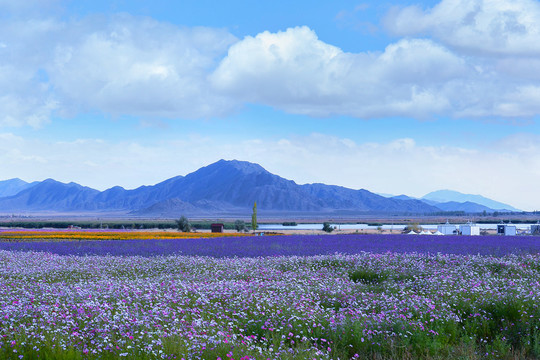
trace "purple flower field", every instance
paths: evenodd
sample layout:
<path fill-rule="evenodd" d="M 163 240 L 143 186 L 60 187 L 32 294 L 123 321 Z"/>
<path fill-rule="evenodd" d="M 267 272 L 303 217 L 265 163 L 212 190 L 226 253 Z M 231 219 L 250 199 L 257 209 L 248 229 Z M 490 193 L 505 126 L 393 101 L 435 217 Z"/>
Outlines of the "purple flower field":
<path fill-rule="evenodd" d="M 540 357 L 540 239 L 531 237 L 450 237 L 360 236 L 303 236 L 129 241 L 0 243 L 0 358 L 13 359 L 281 359 L 353 359 L 358 358 L 463 359 L 534 359 Z"/>
<path fill-rule="evenodd" d="M 0 242 L 0 250 L 27 251 L 43 251 L 63 255 L 80 255 L 149 256 L 178 254 L 185 255 L 224 257 L 294 256 L 309 256 L 339 253 L 354 254 L 364 251 L 369 252 L 395 252 L 402 253 L 407 252 L 456 254 L 471 255 L 475 254 L 501 256 L 508 254 L 535 254 L 540 252 L 540 237 L 524 236 L 472 236 L 423 236 L 401 235 L 334 235 L 328 236 L 296 235 L 292 236 L 244 237 L 240 238 L 230 237 L 201 239 L 132 240 L 77 241 L 41 242 Z"/>

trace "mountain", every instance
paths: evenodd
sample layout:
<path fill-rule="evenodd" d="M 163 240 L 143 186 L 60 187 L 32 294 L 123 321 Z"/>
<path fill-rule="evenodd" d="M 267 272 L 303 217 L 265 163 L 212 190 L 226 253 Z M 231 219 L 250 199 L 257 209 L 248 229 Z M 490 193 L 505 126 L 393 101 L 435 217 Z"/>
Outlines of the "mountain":
<path fill-rule="evenodd" d="M 29 183 L 17 178 L 1 181 L 0 182 L 0 198 L 15 195 L 21 191 L 31 187 L 37 184 L 38 182 Z"/>
<path fill-rule="evenodd" d="M 484 211 L 489 212 L 493 212 L 493 209 L 487 207 L 473 202 L 468 201 L 461 203 L 452 201 L 450 202 L 438 203 L 434 206 L 444 211 L 462 211 L 466 213 L 481 213 Z"/>
<path fill-rule="evenodd" d="M 400 214 L 426 214 L 444 211 L 456 211 L 474 212 L 491 211 L 492 207 L 471 201 L 460 202 L 451 200 L 441 202 L 449 192 L 434 192 L 419 200 L 403 195 L 387 198 L 363 189 L 356 190 L 338 186 L 315 183 L 299 185 L 292 181 L 271 173 L 259 165 L 249 162 L 233 160 L 220 160 L 185 176 L 177 176 L 154 185 L 144 186 L 129 190 L 116 186 L 101 192 L 97 190 L 74 183 L 62 183 L 49 178 L 24 189 L 29 184 L 16 179 L 0 182 L 0 184 L 10 184 L 11 188 L 24 188 L 14 194 L 12 189 L 9 196 L 0 197 L 0 211 L 10 213 L 23 211 L 28 212 L 52 211 L 57 212 L 90 213 L 114 212 L 120 214 L 130 214 L 138 216 L 173 217 L 181 213 L 202 215 L 231 214 L 241 214 L 250 213 L 255 200 L 262 214 L 284 214 L 288 213 L 323 214 L 387 213 Z M 502 204 L 503 208 L 510 209 L 508 205 Z"/>
<path fill-rule="evenodd" d="M 427 204 L 438 208 L 442 211 L 452 212 L 457 211 L 461 211 L 467 213 L 481 213 L 485 211 L 492 213 L 496 210 L 480 204 L 470 201 L 461 202 L 455 201 L 449 201 L 441 202 L 444 198 L 437 198 L 439 201 L 423 198 L 419 199 L 407 196 L 407 195 L 390 195 L 386 196 L 393 199 L 408 200 L 419 200 Z"/>
<path fill-rule="evenodd" d="M 406 195 L 402 194 L 403 195 L 392 196 L 394 195 L 388 196 L 393 199 L 406 200 L 418 200 L 412 197 L 410 197 Z"/>
<path fill-rule="evenodd" d="M 94 212 L 118 211 L 143 216 L 175 216 L 181 213 L 214 214 L 241 213 L 250 212 L 255 200 L 261 212 L 285 213 L 289 212 L 304 213 L 368 212 L 383 213 L 410 213 L 423 214 L 440 210 L 415 199 L 388 199 L 363 189 L 357 190 L 322 184 L 313 184 L 299 185 L 294 182 L 270 173 L 258 164 L 235 160 L 229 161 L 221 160 L 184 176 L 178 176 L 151 186 L 144 186 L 131 190 L 116 186 L 102 192 L 73 183 L 65 184 L 52 179 L 48 179 L 14 195 L 0 198 L 0 211 L 8 212 L 19 211 Z"/>
<path fill-rule="evenodd" d="M 241 209 L 250 209 L 257 200 L 258 209 L 263 211 L 284 212 L 333 212 L 337 210 L 349 210 L 359 212 L 404 212 L 425 213 L 439 210 L 418 201 L 411 202 L 388 199 L 372 193 L 366 190 L 354 190 L 342 187 L 319 184 L 298 185 L 293 181 L 282 178 L 269 172 L 257 164 L 235 160 L 229 161 L 221 160 L 187 175 L 166 191 L 161 193 L 164 201 L 173 198 L 192 204 L 202 211 L 237 211 Z M 170 208 L 171 203 L 165 203 L 161 205 L 161 209 Z M 138 211 L 139 215 L 145 211 Z M 151 191 L 155 193 L 157 189 Z"/>
<path fill-rule="evenodd" d="M 496 210 L 501 211 L 515 211 L 517 212 L 522 211 L 515 208 L 510 205 L 495 201 L 484 197 L 479 195 L 464 194 L 456 191 L 448 190 L 440 190 L 429 193 L 422 197 L 422 200 L 430 201 L 430 203 L 436 206 L 440 205 L 436 203 L 443 203 L 452 202 L 463 203 L 468 202 L 475 203 L 484 206 L 489 209 L 485 211 L 491 211 Z"/>
<path fill-rule="evenodd" d="M 100 191 L 73 183 L 65 184 L 52 179 L 47 179 L 31 187 L 17 193 L 16 195 L 0 198 L 0 210 L 9 211 L 29 211 L 33 210 L 50 211 L 66 211 L 97 210 L 91 201 Z"/>

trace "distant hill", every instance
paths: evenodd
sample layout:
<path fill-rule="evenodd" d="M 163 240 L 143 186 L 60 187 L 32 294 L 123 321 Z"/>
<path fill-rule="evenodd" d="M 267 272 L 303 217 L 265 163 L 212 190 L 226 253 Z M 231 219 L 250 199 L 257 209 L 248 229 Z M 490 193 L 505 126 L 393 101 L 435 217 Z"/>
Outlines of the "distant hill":
<path fill-rule="evenodd" d="M 234 160 L 230 161 L 220 160 L 183 177 L 178 176 L 151 186 L 142 186 L 136 189 L 128 190 L 118 186 L 106 190 L 102 192 L 73 183 L 66 184 L 50 179 L 37 184 L 14 195 L 0 198 L 0 212 L 24 211 L 100 212 L 109 211 L 121 211 L 141 216 L 176 216 L 181 213 L 223 214 L 240 211 L 249 213 L 255 200 L 260 211 L 282 212 L 323 213 L 333 213 L 342 211 L 362 213 L 405 213 L 424 214 L 439 211 L 439 209 L 416 199 L 389 199 L 363 189 L 357 190 L 336 186 L 321 184 L 313 184 L 299 185 L 294 182 L 270 173 L 258 164 Z"/>
<path fill-rule="evenodd" d="M 15 195 L 20 192 L 35 185 L 40 182 L 35 182 L 29 183 L 17 178 L 1 181 L 0 182 L 0 197 L 5 197 Z"/>
<path fill-rule="evenodd" d="M 455 191 L 445 190 L 433 192 L 419 199 L 405 195 L 400 195 L 380 194 L 393 199 L 408 200 L 419 200 L 425 203 L 436 207 L 443 211 L 447 211 L 451 212 L 458 211 L 462 211 L 466 213 L 474 213 L 502 211 L 508 212 L 515 211 L 521 211 L 509 205 L 505 204 L 477 195 L 469 195 L 460 193 Z M 492 207 L 485 205 L 486 204 L 491 205 Z"/>
<path fill-rule="evenodd" d="M 388 197 L 391 197 L 392 199 L 405 200 L 418 200 L 418 199 L 405 195 L 401 194 L 403 195 L 392 196 L 394 195 Z"/>
<path fill-rule="evenodd" d="M 0 210 L 9 211 L 68 211 L 97 210 L 91 201 L 100 191 L 73 183 L 65 184 L 52 179 L 47 179 L 31 187 L 17 193 L 16 195 L 0 198 Z"/>
<path fill-rule="evenodd" d="M 243 209 L 250 209 L 257 200 L 258 209 L 277 212 L 322 212 L 326 213 L 338 210 L 350 210 L 358 212 L 392 212 L 421 213 L 432 212 L 437 209 L 418 201 L 406 202 L 387 199 L 366 190 L 354 190 L 342 187 L 320 184 L 299 185 L 294 182 L 270 173 L 258 164 L 234 160 L 230 161 L 221 160 L 185 176 L 159 202 L 166 202 L 159 205 L 162 210 L 169 209 L 168 213 L 177 213 L 176 205 L 167 200 L 173 198 L 181 200 L 179 207 L 184 207 L 186 203 L 190 203 L 202 212 L 217 212 L 236 211 Z M 137 214 L 153 213 L 155 208 L 138 210 Z"/>
<path fill-rule="evenodd" d="M 481 213 L 484 211 L 489 212 L 493 212 L 494 210 L 482 205 L 468 201 L 463 203 L 456 202 L 452 201 L 453 202 L 438 203 L 433 205 L 444 211 L 462 211 L 466 213 Z"/>
<path fill-rule="evenodd" d="M 101 192 L 75 183 L 63 183 L 52 179 L 30 184 L 18 179 L 0 181 L 0 191 L 7 196 L 0 196 L 0 212 L 6 213 L 21 212 L 50 212 L 97 213 L 110 212 L 155 217 L 175 217 L 181 214 L 214 215 L 241 214 L 250 213 L 255 200 L 261 213 L 285 214 L 289 213 L 316 214 L 397 214 L 429 214 L 444 211 L 463 211 L 467 213 L 500 210 L 518 210 L 510 206 L 476 195 L 469 195 L 447 190 L 437 191 L 418 199 L 403 195 L 388 197 L 381 196 L 364 189 L 357 190 L 338 186 L 315 183 L 301 185 L 269 172 L 258 164 L 234 160 L 220 160 L 185 176 L 177 176 L 151 186 L 144 186 L 131 190 L 116 186 Z"/>
<path fill-rule="evenodd" d="M 456 191 L 448 190 L 440 190 L 429 193 L 422 197 L 422 200 L 428 200 L 432 204 L 436 206 L 440 205 L 436 203 L 445 203 L 450 202 L 463 203 L 467 202 L 474 203 L 485 206 L 487 209 L 487 211 L 491 211 L 495 210 L 500 211 L 514 211 L 518 212 L 522 210 L 520 210 L 515 208 L 510 205 L 495 201 L 479 195 L 464 194 Z"/>

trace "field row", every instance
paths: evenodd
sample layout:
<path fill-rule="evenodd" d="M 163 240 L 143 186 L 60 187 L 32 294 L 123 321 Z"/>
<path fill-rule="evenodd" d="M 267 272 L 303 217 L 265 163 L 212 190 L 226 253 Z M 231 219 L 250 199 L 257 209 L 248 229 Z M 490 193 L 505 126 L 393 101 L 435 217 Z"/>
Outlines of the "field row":
<path fill-rule="evenodd" d="M 206 238 L 198 238 L 199 234 L 182 238 L 158 238 L 162 234 L 182 237 L 183 233 L 175 232 L 171 233 L 151 232 L 145 234 L 148 238 L 138 239 L 128 238 L 132 233 L 121 234 L 122 241 L 113 240 L 89 241 L 85 239 L 73 240 L 58 239 L 54 241 L 45 241 L 41 238 L 5 239 L 0 232 L 0 250 L 25 251 L 43 251 L 63 255 L 80 255 L 147 256 L 187 255 L 221 257 L 297 256 L 308 256 L 339 253 L 356 254 L 363 251 L 376 253 L 393 252 L 399 253 L 412 252 L 431 254 L 476 254 L 498 256 L 513 254 L 540 254 L 540 237 L 483 236 L 479 237 L 457 236 L 370 235 L 298 235 L 276 236 L 230 236 L 224 237 L 209 233 L 202 234 L 213 236 Z"/>
<path fill-rule="evenodd" d="M 94 240 L 121 240 L 144 239 L 178 239 L 223 237 L 223 233 L 197 232 L 159 231 L 135 231 L 127 230 L 121 231 L 85 230 L 24 230 L 18 231 L 4 230 L 0 232 L 0 241 L 63 241 Z M 233 237 L 250 236 L 250 234 L 240 233 L 231 233 L 226 236 Z"/>
<path fill-rule="evenodd" d="M 496 256 L 405 253 L 390 252 L 379 254 L 365 252 L 354 255 L 293 256 L 228 258 L 189 256 L 63 256 L 45 252 L 0 251 L 0 358 L 47 358 L 211 359 L 285 359 L 424 358 L 429 359 L 540 358 L 540 254 Z"/>

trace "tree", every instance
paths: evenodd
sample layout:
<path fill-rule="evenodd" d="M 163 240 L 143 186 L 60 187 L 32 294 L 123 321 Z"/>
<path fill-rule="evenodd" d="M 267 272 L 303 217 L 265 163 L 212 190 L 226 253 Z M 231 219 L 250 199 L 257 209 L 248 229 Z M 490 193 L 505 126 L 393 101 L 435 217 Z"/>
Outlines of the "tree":
<path fill-rule="evenodd" d="M 246 228 L 245 222 L 242 220 L 236 220 L 234 225 L 237 232 L 240 232 L 245 230 Z"/>
<path fill-rule="evenodd" d="M 403 232 L 406 233 L 411 232 L 409 231 L 419 232 L 423 230 L 423 228 L 417 223 L 411 223 L 404 228 Z"/>
<path fill-rule="evenodd" d="M 324 221 L 322 230 L 328 233 L 332 232 L 334 229 L 335 228 L 331 226 L 329 222 L 325 222 Z"/>
<path fill-rule="evenodd" d="M 191 225 L 188 220 L 185 216 L 181 216 L 180 219 L 176 220 L 177 226 L 178 226 L 178 230 L 182 232 L 190 232 L 191 230 Z"/>
<path fill-rule="evenodd" d="M 253 231 L 257 230 L 258 225 L 257 224 L 257 205 L 255 201 L 253 208 L 253 212 L 252 217 L 251 224 Z"/>

